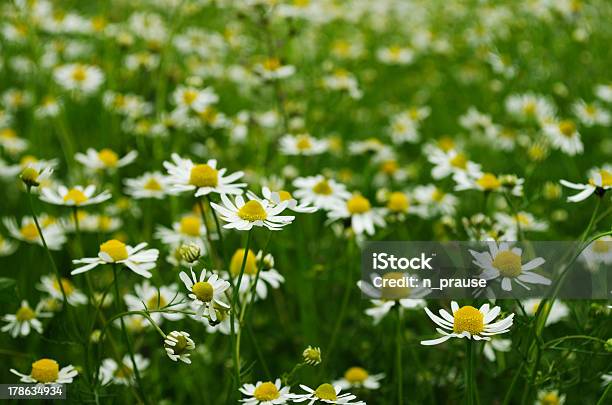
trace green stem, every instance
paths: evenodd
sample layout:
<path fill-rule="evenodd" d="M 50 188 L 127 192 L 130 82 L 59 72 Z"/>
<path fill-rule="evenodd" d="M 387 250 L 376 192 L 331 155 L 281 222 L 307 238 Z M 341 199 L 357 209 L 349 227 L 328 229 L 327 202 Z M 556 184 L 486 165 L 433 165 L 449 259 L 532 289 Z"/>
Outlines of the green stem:
<path fill-rule="evenodd" d="M 471 339 L 467 339 L 467 353 L 466 357 L 465 378 L 465 403 L 469 405 L 473 405 L 473 395 L 474 389 L 473 385 L 474 361 L 474 343 Z"/>
<path fill-rule="evenodd" d="M 596 405 L 603 405 L 606 403 L 605 400 L 608 395 L 609 392 L 611 387 L 612 387 L 612 382 L 609 382 L 606 387 L 602 395 L 598 401 Z"/>
<path fill-rule="evenodd" d="M 213 216 L 218 236 L 219 240 L 219 244 L 220 256 L 223 257 L 224 250 L 224 246 L 223 237 L 220 224 L 216 212 L 213 208 L 211 204 L 211 200 L 209 196 L 207 194 L 206 198 L 208 205 Z"/>
<path fill-rule="evenodd" d="M 401 306 L 398 300 L 395 305 L 397 310 L 396 340 L 396 361 L 397 383 L 397 390 L 398 395 L 397 404 L 399 405 L 403 405 L 403 381 L 402 354 L 402 321 Z"/>

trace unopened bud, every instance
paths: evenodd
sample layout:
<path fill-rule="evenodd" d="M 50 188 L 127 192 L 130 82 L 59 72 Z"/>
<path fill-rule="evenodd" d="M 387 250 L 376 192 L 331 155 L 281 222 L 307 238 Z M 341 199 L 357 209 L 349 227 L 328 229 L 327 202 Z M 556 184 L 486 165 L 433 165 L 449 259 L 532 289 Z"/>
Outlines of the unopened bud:
<path fill-rule="evenodd" d="M 185 244 L 180 247 L 178 252 L 181 259 L 186 262 L 191 263 L 195 262 L 199 259 L 201 252 L 200 247 L 194 243 L 188 243 L 190 244 Z"/>
<path fill-rule="evenodd" d="M 27 167 L 21 172 L 20 177 L 20 178 L 24 183 L 25 185 L 31 187 L 35 187 L 39 186 L 38 178 L 39 174 L 37 170 L 31 167 Z"/>

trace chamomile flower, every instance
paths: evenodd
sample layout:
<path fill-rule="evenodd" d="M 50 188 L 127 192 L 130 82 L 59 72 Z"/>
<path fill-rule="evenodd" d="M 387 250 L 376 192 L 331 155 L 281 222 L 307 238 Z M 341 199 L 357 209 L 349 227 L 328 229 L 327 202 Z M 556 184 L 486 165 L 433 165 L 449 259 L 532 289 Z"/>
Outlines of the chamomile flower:
<path fill-rule="evenodd" d="M 287 403 L 290 398 L 290 387 L 282 386 L 281 380 L 277 378 L 274 382 L 269 381 L 265 382 L 259 381 L 255 384 L 245 383 L 239 390 L 245 397 L 239 401 L 247 405 L 274 405 Z"/>
<path fill-rule="evenodd" d="M 281 153 L 288 155 L 301 155 L 308 156 L 321 154 L 327 151 L 328 147 L 328 142 L 324 140 L 319 140 L 305 133 L 296 135 L 288 134 L 285 135 L 280 138 L 279 143 Z"/>
<path fill-rule="evenodd" d="M 334 386 L 328 383 L 320 384 L 315 390 L 305 385 L 300 384 L 300 388 L 307 392 L 303 394 L 291 394 L 292 401 L 296 403 L 304 402 L 308 401 L 308 405 L 312 405 L 316 403 L 321 404 L 358 405 L 365 405 L 365 403 L 361 401 L 353 401 L 357 398 L 355 395 L 348 393 L 341 394 L 342 388 L 339 386 Z"/>
<path fill-rule="evenodd" d="M 9 256 L 15 252 L 17 250 L 18 244 L 11 241 L 5 238 L 1 235 L 0 236 L 0 257 Z"/>
<path fill-rule="evenodd" d="M 256 298 L 265 299 L 268 293 L 268 288 L 278 289 L 285 280 L 283 276 L 274 268 L 274 259 L 269 253 L 264 257 L 260 250 L 256 256 L 253 251 L 249 249 L 247 254 L 244 271 L 240 288 L 240 293 L 245 293 L 252 288 L 255 288 Z M 244 249 L 238 249 L 233 255 L 230 262 L 229 269 L 230 274 L 237 282 L 242 265 L 243 258 L 245 253 Z M 257 284 L 253 287 L 252 283 L 254 283 L 257 278 Z"/>
<path fill-rule="evenodd" d="M 87 296 L 80 291 L 71 281 L 65 278 L 61 278 L 62 287 L 59 283 L 56 276 L 51 275 L 42 275 L 40 282 L 37 286 L 37 289 L 45 293 L 49 294 L 50 297 L 61 302 L 64 298 L 62 292 L 62 288 L 63 288 L 68 304 L 75 306 L 87 304 L 88 300 Z"/>
<path fill-rule="evenodd" d="M 576 190 L 581 190 L 580 192 L 567 198 L 567 201 L 572 202 L 579 202 L 584 200 L 591 196 L 594 192 L 598 195 L 603 195 L 608 189 L 612 188 L 612 166 L 606 165 L 600 169 L 596 168 L 591 170 L 589 179 L 587 184 L 572 183 L 566 180 L 560 180 L 560 183 L 564 186 Z"/>
<path fill-rule="evenodd" d="M 305 203 L 300 202 L 291 195 L 291 193 L 285 190 L 275 191 L 271 191 L 268 187 L 264 186 L 262 189 L 262 195 L 270 204 L 277 205 L 286 201 L 288 209 L 295 212 L 302 213 L 312 213 L 317 211 L 317 207 L 311 206 Z M 254 199 L 259 199 L 253 192 L 248 191 L 247 194 L 249 198 Z"/>
<path fill-rule="evenodd" d="M 138 151 L 131 151 L 122 157 L 112 150 L 107 148 L 97 151 L 92 148 L 88 148 L 85 154 L 79 153 L 75 154 L 75 159 L 82 164 L 88 169 L 93 170 L 107 170 L 111 171 L 128 165 L 136 159 L 138 155 Z"/>
<path fill-rule="evenodd" d="M 469 176 L 477 176 L 480 172 L 480 165 L 477 164 L 469 160 L 465 154 L 454 149 L 451 149 L 446 151 L 434 146 L 429 146 L 425 148 L 428 161 L 434 165 L 431 172 L 432 177 L 437 180 L 453 175 L 458 172 L 466 173 Z"/>
<path fill-rule="evenodd" d="M 184 243 L 192 243 L 199 247 L 201 252 L 206 252 L 206 247 L 203 242 L 203 238 L 207 232 L 206 226 L 200 217 L 192 214 L 189 214 L 182 217 L 179 222 L 174 222 L 171 229 L 162 226 L 158 226 L 155 232 L 155 237 L 161 240 L 164 244 L 172 246 L 177 246 Z"/>
<path fill-rule="evenodd" d="M 129 311 L 150 310 L 159 310 L 168 307 L 171 309 L 181 309 L 181 305 L 177 305 L 183 300 L 183 294 L 179 293 L 178 289 L 176 284 L 158 287 L 152 285 L 146 280 L 142 283 L 134 286 L 134 290 L 135 294 L 127 294 L 123 297 Z M 165 312 L 151 312 L 150 316 L 157 324 L 161 324 L 164 319 L 175 321 L 183 318 L 183 314 L 179 313 Z"/>
<path fill-rule="evenodd" d="M 179 86 L 174 92 L 172 97 L 175 104 L 180 110 L 191 110 L 195 112 L 200 112 L 206 109 L 210 105 L 216 103 L 218 100 L 218 96 L 211 88 L 200 89 L 193 87 L 189 87 Z"/>
<path fill-rule="evenodd" d="M 162 199 L 167 195 L 174 194 L 170 190 L 170 182 L 167 177 L 156 171 L 157 172 L 147 172 L 136 178 L 129 178 L 124 180 L 125 188 L 125 193 L 136 199 L 142 199 L 149 198 Z"/>
<path fill-rule="evenodd" d="M 217 317 L 214 305 L 224 308 L 229 308 L 228 304 L 224 302 L 225 292 L 230 287 L 230 283 L 218 277 L 214 272 L 206 280 L 206 269 L 202 269 L 199 280 L 191 269 L 191 278 L 186 272 L 182 272 L 178 275 L 189 292 L 188 296 L 193 302 L 194 306 L 197 306 L 196 315 L 202 316 L 207 309 L 211 320 L 216 321 Z"/>
<path fill-rule="evenodd" d="M 492 362 L 496 359 L 495 351 L 504 352 L 509 352 L 511 349 L 511 343 L 512 343 L 511 339 L 494 338 L 484 343 L 483 353 L 488 360 Z"/>
<path fill-rule="evenodd" d="M 295 72 L 295 67 L 291 65 L 283 65 L 279 59 L 274 57 L 266 59 L 254 66 L 254 71 L 261 76 L 264 80 L 276 80 L 286 78 L 294 74 Z"/>
<path fill-rule="evenodd" d="M 608 126 L 612 119 L 611 114 L 597 103 L 587 103 L 583 100 L 579 100 L 572 105 L 572 109 L 575 115 L 583 125 L 589 127 L 597 125 L 604 126 Z"/>
<path fill-rule="evenodd" d="M 195 197 L 206 195 L 213 193 L 238 195 L 243 193 L 242 188 L 247 185 L 244 183 L 233 183 L 242 177 L 244 173 L 239 171 L 226 176 L 226 168 L 217 169 L 217 161 L 212 159 L 203 164 L 195 164 L 191 159 L 184 159 L 174 152 L 172 155 L 172 162 L 165 161 L 163 164 L 168 172 L 168 182 L 172 185 L 171 189 L 178 192 L 191 191 L 195 191 Z"/>
<path fill-rule="evenodd" d="M 605 102 L 612 103 L 612 84 L 600 84 L 595 86 L 594 91 L 595 95 L 600 99 Z"/>
<path fill-rule="evenodd" d="M 73 260 L 73 264 L 85 264 L 77 268 L 70 273 L 73 275 L 80 274 L 91 270 L 99 265 L 110 264 L 122 264 L 137 274 L 149 279 L 152 275 L 149 271 L 155 267 L 155 263 L 160 252 L 156 249 L 151 249 L 143 250 L 148 244 L 144 242 L 133 247 L 125 244 L 115 239 L 111 239 L 101 244 L 99 250 L 98 256 L 93 258 L 86 258 Z"/>
<path fill-rule="evenodd" d="M 534 403 L 534 405 L 564 405 L 566 397 L 564 394 L 560 395 L 558 390 L 540 390 L 537 395 L 537 399 Z"/>
<path fill-rule="evenodd" d="M 40 302 L 33 310 L 29 305 L 27 301 L 23 300 L 20 307 L 15 314 L 7 314 L 2 317 L 2 321 L 7 322 L 0 330 L 3 332 L 9 332 L 12 337 L 15 338 L 19 336 L 28 336 L 31 330 L 33 330 L 40 334 L 43 333 L 42 323 L 38 318 L 52 317 L 52 314 L 46 312 L 42 312 L 43 302 Z"/>
<path fill-rule="evenodd" d="M 112 382 L 112 383 L 120 385 L 132 385 L 135 381 L 135 376 L 133 368 L 133 364 L 130 355 L 126 354 L 122 359 L 121 364 L 118 364 L 113 358 L 107 358 L 103 360 L 99 370 L 101 384 L 106 385 Z M 138 353 L 134 353 L 134 359 L 138 370 L 141 374 L 150 366 L 150 360 Z"/>
<path fill-rule="evenodd" d="M 90 94 L 96 92 L 104 81 L 104 74 L 101 69 L 96 66 L 80 64 L 68 64 L 57 67 L 54 72 L 54 79 L 61 87 L 67 90 L 81 92 L 85 94 Z"/>
<path fill-rule="evenodd" d="M 554 302 L 547 301 L 545 305 L 549 306 L 550 308 L 548 316 L 546 320 L 545 327 L 550 325 L 558 322 L 565 318 L 569 315 L 570 311 L 569 307 L 561 301 L 557 300 L 552 301 Z M 530 316 L 535 316 L 542 303 L 542 300 L 537 298 L 522 300 L 521 303 L 526 313 Z"/>
<path fill-rule="evenodd" d="M 503 291 L 512 291 L 512 283 L 514 282 L 528 290 L 530 289 L 526 284 L 532 284 L 551 285 L 551 280 L 532 271 L 545 263 L 545 259 L 538 257 L 526 263 L 522 263 L 522 249 L 505 242 L 498 244 L 495 241 L 488 242 L 489 252 L 478 252 L 469 250 L 474 259 L 472 262 L 483 270 L 479 277 L 486 280 L 500 279 Z"/>
<path fill-rule="evenodd" d="M 414 52 L 409 48 L 394 45 L 392 46 L 378 49 L 376 54 L 378 59 L 381 63 L 395 65 L 407 65 L 413 62 L 414 58 Z"/>
<path fill-rule="evenodd" d="M 342 202 L 348 200 L 352 195 L 346 190 L 346 186 L 331 179 L 327 178 L 321 175 L 296 178 L 293 182 L 294 187 L 297 189 L 293 194 L 300 200 L 302 204 L 312 205 L 320 209 L 330 210 Z"/>
<path fill-rule="evenodd" d="M 74 207 L 77 206 L 87 206 L 101 203 L 111 198 L 111 194 L 110 191 L 106 190 L 96 195 L 96 185 L 89 185 L 85 187 L 78 185 L 71 188 L 68 188 L 63 185 L 59 185 L 55 188 L 49 187 L 42 188 L 40 199 L 51 204 Z"/>
<path fill-rule="evenodd" d="M 3 218 L 3 223 L 7 229 L 11 237 L 24 242 L 36 244 L 43 246 L 38 230 L 32 217 L 26 216 L 21 219 L 20 224 L 13 218 Z M 42 214 L 39 218 L 39 223 L 41 227 L 42 234 L 46 242 L 49 249 L 54 250 L 60 250 L 66 241 L 65 232 L 54 218 Z"/>
<path fill-rule="evenodd" d="M 305 363 L 312 366 L 315 366 L 320 364 L 322 360 L 320 347 L 307 346 L 302 353 L 302 357 Z"/>
<path fill-rule="evenodd" d="M 187 364 L 191 364 L 190 354 L 189 352 L 195 350 L 195 343 L 190 337 L 189 333 L 182 331 L 172 331 L 166 335 L 164 342 L 164 348 L 169 358 L 175 362 L 179 360 Z"/>
<path fill-rule="evenodd" d="M 74 366 L 70 365 L 60 368 L 58 363 L 54 360 L 46 358 L 42 358 L 32 363 L 31 367 L 31 371 L 29 375 L 23 374 L 14 369 L 10 369 L 10 372 L 20 377 L 20 381 L 25 383 L 48 384 L 67 384 L 72 383 L 74 378 L 78 375 L 78 372 Z"/>
<path fill-rule="evenodd" d="M 375 226 L 384 227 L 386 224 L 384 217 L 386 210 L 379 208 L 373 208 L 368 199 L 359 194 L 354 194 L 351 198 L 336 205 L 327 213 L 330 220 L 346 219 L 350 219 L 353 231 L 358 235 L 365 233 L 372 236 L 375 232 Z"/>
<path fill-rule="evenodd" d="M 453 195 L 444 191 L 440 188 L 432 184 L 428 184 L 415 187 L 412 194 L 415 201 L 420 205 L 425 208 L 426 215 L 429 217 L 437 215 L 454 215 L 459 200 Z"/>
<path fill-rule="evenodd" d="M 28 148 L 28 141 L 19 137 L 15 131 L 11 128 L 0 128 L 0 144 L 9 154 L 13 155 L 17 155 L 21 153 Z"/>
<path fill-rule="evenodd" d="M 456 183 L 455 188 L 456 191 L 469 190 L 477 190 L 485 192 L 501 192 L 506 190 L 511 194 L 515 196 L 522 196 L 524 179 L 515 177 L 510 182 L 506 182 L 506 177 L 502 175 L 498 176 L 492 173 L 486 172 L 482 172 L 475 174 L 469 174 L 465 172 L 457 172 L 453 175 L 453 179 Z"/>
<path fill-rule="evenodd" d="M 333 386 L 339 387 L 344 390 L 346 389 L 353 388 L 357 389 L 364 388 L 368 390 L 375 390 L 380 388 L 380 381 L 385 377 L 385 373 L 371 374 L 362 367 L 351 367 L 345 371 L 343 378 L 333 382 Z"/>
<path fill-rule="evenodd" d="M 20 159 L 19 163 L 11 165 L 0 159 L 0 177 L 13 178 L 21 173 L 26 176 L 32 177 L 36 182 L 41 183 L 49 178 L 56 167 L 58 163 L 57 159 L 45 160 L 38 159 L 31 155 L 26 155 Z M 30 173 L 23 173 L 26 169 L 30 169 L 34 171 Z"/>
<path fill-rule="evenodd" d="M 544 125 L 544 133 L 547 137 L 554 148 L 558 149 L 571 156 L 583 153 L 583 144 L 581 140 L 581 136 L 577 129 L 576 124 L 570 120 L 562 120 L 560 121 L 552 121 Z"/>
<path fill-rule="evenodd" d="M 351 99 L 359 99 L 364 95 L 360 89 L 356 76 L 346 70 L 338 68 L 331 73 L 323 77 L 322 84 L 324 88 L 334 91 L 346 91 Z"/>
<path fill-rule="evenodd" d="M 406 142 L 411 143 L 415 143 L 420 140 L 419 125 L 419 121 L 415 120 L 409 113 L 401 113 L 392 117 L 389 130 L 392 141 L 396 144 L 401 144 Z"/>
<path fill-rule="evenodd" d="M 288 202 L 283 202 L 273 205 L 266 200 L 252 199 L 246 202 L 242 196 L 237 196 L 233 203 L 225 194 L 221 194 L 222 205 L 211 203 L 212 207 L 220 214 L 220 218 L 227 223 L 223 228 L 242 230 L 251 230 L 254 226 L 261 227 L 265 227 L 271 230 L 280 230 L 285 226 L 291 223 L 295 218 L 294 216 L 282 216 L 278 215 L 287 208 Z"/>
<path fill-rule="evenodd" d="M 591 268 L 596 268 L 596 266 L 601 264 L 608 265 L 612 265 L 612 236 L 605 236 L 591 242 L 582 252 L 579 258 L 587 264 Z"/>
<path fill-rule="evenodd" d="M 472 306 L 466 306 L 460 307 L 454 300 L 451 303 L 452 314 L 444 309 L 439 310 L 440 316 L 435 315 L 425 306 L 425 311 L 432 321 L 439 326 L 436 330 L 444 336 L 431 340 L 421 341 L 422 346 L 436 345 L 444 342 L 451 338 L 466 338 L 476 340 L 491 340 L 491 336 L 502 334 L 508 332 L 513 323 L 514 314 L 511 314 L 505 318 L 497 322 L 493 322 L 501 312 L 501 308 L 496 306 L 491 309 L 488 303 L 484 304 L 478 309 Z"/>
<path fill-rule="evenodd" d="M 511 95 L 506 99 L 505 104 L 506 111 L 512 115 L 522 120 L 533 120 L 542 123 L 554 117 L 556 109 L 552 103 L 545 97 L 531 93 L 527 93 L 525 94 L 515 94 Z"/>
<path fill-rule="evenodd" d="M 530 232 L 542 232 L 548 230 L 548 224 L 544 221 L 535 218 L 533 214 L 524 211 L 520 211 L 515 215 L 511 215 L 501 212 L 494 213 L 494 218 L 500 230 L 503 232 L 505 240 L 510 241 L 514 241 L 518 240 L 518 230 Z"/>

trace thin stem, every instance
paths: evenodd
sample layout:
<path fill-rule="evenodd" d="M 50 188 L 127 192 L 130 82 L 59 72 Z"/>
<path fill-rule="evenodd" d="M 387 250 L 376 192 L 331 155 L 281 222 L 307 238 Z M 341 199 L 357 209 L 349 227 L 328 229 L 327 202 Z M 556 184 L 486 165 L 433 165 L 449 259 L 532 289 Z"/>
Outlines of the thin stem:
<path fill-rule="evenodd" d="M 211 204 L 211 200 L 209 196 L 207 194 L 206 198 L 208 205 L 213 216 L 218 236 L 219 240 L 219 244 L 220 256 L 223 257 L 224 247 L 223 237 L 219 221 L 216 212 L 213 208 Z"/>
<path fill-rule="evenodd" d="M 397 404 L 399 405 L 403 405 L 403 380 L 402 353 L 402 321 L 401 306 L 398 300 L 396 303 L 397 314 L 396 337 L 396 361 L 397 383 L 397 391 L 398 395 Z"/>
<path fill-rule="evenodd" d="M 469 405 L 473 405 L 473 368 L 474 364 L 473 359 L 474 355 L 473 353 L 474 349 L 473 347 L 474 343 L 473 343 L 472 339 L 466 339 L 467 343 L 466 368 L 465 366 L 465 402 Z"/>
<path fill-rule="evenodd" d="M 602 405 L 606 403 L 605 400 L 608 395 L 610 390 L 612 386 L 612 382 L 609 382 L 606 387 L 602 395 L 598 401 L 596 405 Z"/>
<path fill-rule="evenodd" d="M 217 252 L 220 254 L 215 256 L 214 248 L 211 237 L 204 209 L 204 206 L 200 198 L 196 198 L 197 202 L 201 215 L 202 221 L 206 229 L 206 239 L 207 240 L 203 241 L 208 243 L 210 255 L 213 257 L 213 262 L 216 261 L 216 265 L 220 268 L 222 267 L 220 262 L 221 258 L 217 256 L 222 256 L 222 252 Z"/>

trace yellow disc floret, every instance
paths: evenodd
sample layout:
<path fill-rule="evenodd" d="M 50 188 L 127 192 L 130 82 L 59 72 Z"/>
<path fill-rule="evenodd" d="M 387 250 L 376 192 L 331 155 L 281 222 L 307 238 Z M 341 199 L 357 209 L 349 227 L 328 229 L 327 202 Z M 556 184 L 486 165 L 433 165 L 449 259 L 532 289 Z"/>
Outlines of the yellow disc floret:
<path fill-rule="evenodd" d="M 468 332 L 473 335 L 481 333 L 484 329 L 484 315 L 477 309 L 471 306 L 463 306 L 454 313 L 454 320 L 453 331 L 456 333 Z"/>
<path fill-rule="evenodd" d="M 364 382 L 369 376 L 368 372 L 364 369 L 360 367 L 351 367 L 345 372 L 344 377 L 349 383 L 354 384 L 360 384 Z"/>
<path fill-rule="evenodd" d="M 317 388 L 315 392 L 315 396 L 320 399 L 335 401 L 337 400 L 337 395 L 334 388 L 331 384 L 327 383 L 323 383 L 325 384 L 322 384 Z"/>
<path fill-rule="evenodd" d="M 31 377 L 40 383 L 48 383 L 56 381 L 58 379 L 59 371 L 59 366 L 57 362 L 53 360 L 44 358 L 32 363 Z"/>
<path fill-rule="evenodd" d="M 98 157 L 106 167 L 114 167 L 117 165 L 119 158 L 117 154 L 113 151 L 110 149 L 103 149 L 98 153 Z"/>
<path fill-rule="evenodd" d="M 186 216 L 181 219 L 180 224 L 180 233 L 187 235 L 194 237 L 200 236 L 200 232 L 201 222 L 199 218 L 195 216 Z"/>
<path fill-rule="evenodd" d="M 258 386 L 257 386 L 252 396 L 259 401 L 271 401 L 280 397 L 279 391 L 273 382 L 264 382 Z"/>
<path fill-rule="evenodd" d="M 106 253 L 107 255 L 111 257 L 114 262 L 124 260 L 128 258 L 128 254 L 126 245 L 118 240 L 112 239 L 100 245 L 100 252 Z"/>
<path fill-rule="evenodd" d="M 333 191 L 327 180 L 324 179 L 317 183 L 313 188 L 313 192 L 317 194 L 326 195 L 331 195 Z"/>
<path fill-rule="evenodd" d="M 401 192 L 394 192 L 390 194 L 387 204 L 388 209 L 394 212 L 406 212 L 409 207 L 409 200 L 406 194 Z"/>
<path fill-rule="evenodd" d="M 468 161 L 466 156 L 461 153 L 457 153 L 452 159 L 451 157 L 450 163 L 453 167 L 461 169 L 466 169 Z"/>
<path fill-rule="evenodd" d="M 505 277 L 516 277 L 521 274 L 521 256 L 516 254 L 511 251 L 505 250 L 498 253 L 495 257 L 492 263 L 493 267 L 499 270 L 500 274 Z"/>
<path fill-rule="evenodd" d="M 292 200 L 293 198 L 291 194 L 287 191 L 284 190 L 280 190 L 279 192 L 278 190 L 278 194 L 280 201 L 285 201 Z"/>
<path fill-rule="evenodd" d="M 88 197 L 81 190 L 74 188 L 72 188 L 65 194 L 63 198 L 64 202 L 72 202 L 76 205 L 80 205 L 88 200 Z"/>
<path fill-rule="evenodd" d="M 230 273 L 234 276 L 239 276 L 241 268 L 245 250 L 243 249 L 238 249 L 234 254 L 231 259 L 230 264 Z M 254 275 L 257 273 L 257 263 L 256 256 L 253 251 L 249 249 L 247 255 L 244 272 L 245 274 Z"/>
<path fill-rule="evenodd" d="M 486 191 L 490 191 L 498 189 L 501 185 L 501 183 L 497 177 L 493 174 L 489 173 L 484 173 L 476 182 L 482 189 Z"/>
<path fill-rule="evenodd" d="M 193 285 L 192 290 L 193 294 L 201 301 L 206 302 L 210 302 L 214 295 L 214 290 L 212 285 L 208 282 L 198 282 Z"/>
<path fill-rule="evenodd" d="M 364 197 L 357 194 L 347 201 L 347 208 L 350 214 L 361 214 L 370 211 L 371 207 L 369 200 Z"/>
<path fill-rule="evenodd" d="M 207 164 L 198 164 L 191 169 L 189 183 L 198 187 L 216 187 L 218 184 L 218 171 Z"/>
<path fill-rule="evenodd" d="M 16 314 L 16 319 L 19 323 L 20 322 L 28 321 L 35 318 L 35 312 L 28 306 L 23 306 L 21 307 L 20 307 Z"/>
<path fill-rule="evenodd" d="M 262 205 L 257 201 L 253 200 L 249 200 L 246 204 L 239 209 L 237 215 L 241 218 L 250 222 L 253 222 L 267 219 L 267 214 Z"/>
<path fill-rule="evenodd" d="M 568 120 L 564 120 L 559 123 L 558 127 L 561 134 L 566 137 L 569 138 L 573 137 L 576 131 L 576 126 L 572 121 Z"/>
<path fill-rule="evenodd" d="M 61 285 L 66 295 L 68 296 L 72 295 L 74 291 L 74 287 L 72 283 L 67 279 L 62 277 L 61 281 Z M 61 291 L 60 285 L 56 277 L 53 281 L 53 287 L 55 291 Z"/>
<path fill-rule="evenodd" d="M 30 240 L 30 241 L 34 240 L 38 238 L 38 231 L 34 223 L 29 223 L 21 227 L 20 232 L 20 233 L 26 240 Z"/>
<path fill-rule="evenodd" d="M 161 191 L 162 187 L 160 183 L 154 178 L 149 178 L 143 187 L 145 190 L 152 191 Z"/>

